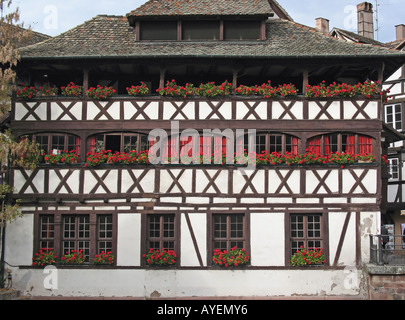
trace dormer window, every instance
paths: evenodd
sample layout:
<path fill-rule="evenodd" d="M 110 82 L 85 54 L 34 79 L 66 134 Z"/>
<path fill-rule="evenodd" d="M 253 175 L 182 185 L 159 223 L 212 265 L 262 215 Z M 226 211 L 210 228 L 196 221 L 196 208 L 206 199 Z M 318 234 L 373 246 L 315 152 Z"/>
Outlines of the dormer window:
<path fill-rule="evenodd" d="M 258 40 L 262 39 L 261 34 L 261 28 L 262 22 L 255 20 L 228 20 L 224 22 L 224 40 Z"/>
<path fill-rule="evenodd" d="M 204 21 L 198 20 L 186 20 L 181 22 L 182 28 L 182 40 L 220 40 L 220 25 L 219 21 L 213 20 L 208 20 Z"/>
<path fill-rule="evenodd" d="M 142 21 L 140 29 L 140 40 L 143 41 L 168 40 L 177 40 L 177 21 L 173 20 L 167 20 L 165 21 Z"/>
<path fill-rule="evenodd" d="M 224 41 L 256 41 L 265 39 L 265 21 L 258 19 L 240 19 L 228 20 L 218 19 L 205 20 L 201 19 L 163 20 L 142 20 L 135 23 L 136 41 Z"/>

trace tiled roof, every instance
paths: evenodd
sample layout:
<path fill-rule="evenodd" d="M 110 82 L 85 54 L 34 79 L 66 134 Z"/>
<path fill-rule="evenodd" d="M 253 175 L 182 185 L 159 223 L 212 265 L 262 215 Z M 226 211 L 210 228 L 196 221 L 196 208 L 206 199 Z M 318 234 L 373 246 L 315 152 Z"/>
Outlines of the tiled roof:
<path fill-rule="evenodd" d="M 127 16 L 135 16 L 139 17 L 150 16 L 171 16 L 175 15 L 188 16 L 224 15 L 272 15 L 273 13 L 268 0 L 150 0 L 135 10 L 131 11 Z"/>
<path fill-rule="evenodd" d="M 335 28 L 329 33 L 332 34 L 337 33 L 342 35 L 354 41 L 359 43 L 368 44 L 380 46 L 385 46 L 385 44 L 374 39 L 371 39 L 361 35 L 345 30 L 339 28 Z"/>
<path fill-rule="evenodd" d="M 403 39 L 399 40 L 397 40 L 390 42 L 386 43 L 385 45 L 393 49 L 399 50 L 403 50 L 405 47 L 405 40 Z"/>
<path fill-rule="evenodd" d="M 15 43 L 16 47 L 21 47 L 26 46 L 44 41 L 50 38 L 51 38 L 51 36 L 41 33 L 33 31 L 31 31 L 29 37 L 23 42 Z M 10 25 L 8 26 L 11 28 L 14 33 L 21 32 L 25 29 L 20 26 Z"/>
<path fill-rule="evenodd" d="M 20 49 L 23 60 L 29 58 L 41 59 L 77 58 L 134 58 L 203 57 L 267 58 L 288 58 L 347 57 L 353 57 L 357 56 L 366 57 L 398 56 L 405 57 L 405 54 L 385 47 L 366 44 L 358 44 L 340 40 L 324 34 L 313 28 L 307 27 L 294 22 L 283 20 L 269 20 L 267 24 L 267 41 L 212 41 L 192 42 L 186 41 L 136 42 L 133 29 L 129 25 L 126 17 L 120 16 L 98 16 L 81 25 L 49 40 Z"/>

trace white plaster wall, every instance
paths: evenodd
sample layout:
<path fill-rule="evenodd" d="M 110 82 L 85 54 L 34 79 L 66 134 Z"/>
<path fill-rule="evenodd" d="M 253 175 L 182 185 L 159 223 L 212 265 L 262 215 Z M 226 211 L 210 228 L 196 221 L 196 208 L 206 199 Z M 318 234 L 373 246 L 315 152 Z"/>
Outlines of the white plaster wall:
<path fill-rule="evenodd" d="M 8 224 L 6 228 L 6 238 L 5 261 L 9 264 L 14 266 L 25 265 L 32 265 L 33 249 L 33 244 L 34 216 L 31 214 L 24 214 L 22 218 L 18 218 L 13 222 Z"/>
<path fill-rule="evenodd" d="M 285 243 L 284 220 L 284 213 L 252 213 L 250 217 L 250 223 L 251 265 L 256 266 L 284 266 L 285 262 L 284 243 Z"/>
<path fill-rule="evenodd" d="M 315 119 L 321 111 L 321 107 L 317 104 L 319 103 L 323 106 L 330 102 L 328 101 L 318 101 L 318 103 L 313 101 L 309 101 L 308 106 L 309 119 Z M 340 102 L 338 101 L 333 101 L 327 109 L 326 112 L 327 113 L 335 119 L 340 119 Z M 328 116 L 323 113 L 320 117 L 321 120 L 329 120 Z"/>
<path fill-rule="evenodd" d="M 74 170 L 70 177 L 68 178 L 66 182 L 69 186 L 73 193 L 79 193 L 80 171 L 81 170 Z M 49 177 L 49 193 L 54 193 L 55 189 L 57 188 L 61 181 L 61 178 L 60 178 L 56 175 L 55 170 L 50 170 Z M 65 188 L 67 187 L 63 187 L 57 192 L 63 194 L 67 194 L 68 192 L 69 191 Z M 63 178 L 66 174 L 67 174 L 69 170 L 60 170 L 60 173 Z"/>
<path fill-rule="evenodd" d="M 340 257 L 338 261 L 338 265 L 342 265 L 353 266 L 356 264 L 356 223 L 355 225 L 356 218 L 355 213 L 350 213 L 350 220 L 347 229 L 341 252 Z M 342 232 L 347 213 L 341 212 L 334 212 L 329 214 L 329 238 L 330 260 L 330 264 L 334 261 Z"/>
<path fill-rule="evenodd" d="M 373 235 L 381 233 L 381 212 L 360 212 L 360 233 L 361 245 L 360 243 L 361 249 L 361 259 L 363 263 L 367 263 L 370 258 L 370 242 L 369 235 L 371 234 Z"/>
<path fill-rule="evenodd" d="M 119 214 L 118 217 L 117 249 L 117 266 L 140 266 L 141 262 L 141 254 L 140 250 L 141 246 L 141 214 L 133 213 L 135 214 Z"/>
<path fill-rule="evenodd" d="M 196 267 L 200 265 L 191 235 L 188 226 L 184 213 L 181 216 L 181 266 L 194 266 Z M 207 237 L 206 239 L 207 231 L 207 220 L 205 214 L 189 214 L 189 217 L 198 246 L 204 266 L 208 265 L 207 264 Z"/>
<path fill-rule="evenodd" d="M 312 268 L 305 270 L 215 270 L 152 270 L 130 269 L 112 270 L 92 269 L 88 270 L 78 269 L 57 269 L 53 268 L 45 273 L 43 269 L 23 269 L 14 274 L 14 282 L 16 289 L 21 290 L 23 295 L 44 296 L 71 296 L 82 297 L 89 296 L 150 298 L 151 296 L 163 298 L 188 297 L 226 297 L 230 296 L 239 297 L 254 297 L 304 295 L 358 295 L 360 291 L 360 285 L 361 271 L 353 269 L 341 270 L 319 270 Z M 52 276 L 55 281 L 56 286 L 47 289 L 44 287 Z"/>

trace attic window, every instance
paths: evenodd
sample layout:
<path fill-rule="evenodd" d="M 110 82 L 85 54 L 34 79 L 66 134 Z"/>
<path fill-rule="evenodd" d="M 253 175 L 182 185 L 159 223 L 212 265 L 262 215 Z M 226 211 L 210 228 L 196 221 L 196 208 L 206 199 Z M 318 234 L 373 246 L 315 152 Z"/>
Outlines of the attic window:
<path fill-rule="evenodd" d="M 251 20 L 253 21 L 247 20 L 233 20 L 231 21 L 224 21 L 224 40 L 261 40 L 261 21 Z"/>
<path fill-rule="evenodd" d="M 191 21 L 182 21 L 182 40 L 220 40 L 220 25 L 219 21 L 204 21 L 195 20 Z"/>
<path fill-rule="evenodd" d="M 177 21 L 173 20 L 169 20 L 167 21 L 145 21 L 141 23 L 140 34 L 140 40 L 145 40 L 149 41 L 158 40 L 177 40 Z"/>
<path fill-rule="evenodd" d="M 140 21 L 136 22 L 136 41 L 205 41 L 209 40 L 216 41 L 227 40 L 231 41 L 246 40 L 264 40 L 265 36 L 264 21 L 260 20 L 246 20 L 242 19 L 228 20 L 194 20 L 185 19 L 181 20 L 158 20 Z"/>

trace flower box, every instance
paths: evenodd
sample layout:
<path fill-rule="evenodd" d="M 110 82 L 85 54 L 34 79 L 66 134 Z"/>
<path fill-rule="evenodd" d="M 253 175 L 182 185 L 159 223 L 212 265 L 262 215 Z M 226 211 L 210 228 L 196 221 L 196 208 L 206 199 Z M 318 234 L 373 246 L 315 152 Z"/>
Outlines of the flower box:
<path fill-rule="evenodd" d="M 238 249 L 237 247 L 233 247 L 230 252 L 226 250 L 220 251 L 222 250 L 215 249 L 213 253 L 212 263 L 214 266 L 218 266 L 226 268 L 239 267 L 248 265 L 250 262 L 250 255 L 243 249 Z"/>
<path fill-rule="evenodd" d="M 325 255 L 322 248 L 318 249 L 319 248 L 312 248 L 312 247 L 307 250 L 301 246 L 299 251 L 298 249 L 295 254 L 291 257 L 290 262 L 291 266 L 297 267 L 304 266 L 323 266 L 326 261 L 325 259 Z"/>
<path fill-rule="evenodd" d="M 157 249 L 155 250 L 151 248 L 148 253 L 142 255 L 148 267 L 166 267 L 175 266 L 176 264 L 177 256 L 174 250 L 165 250 L 164 248 L 161 250 Z"/>

